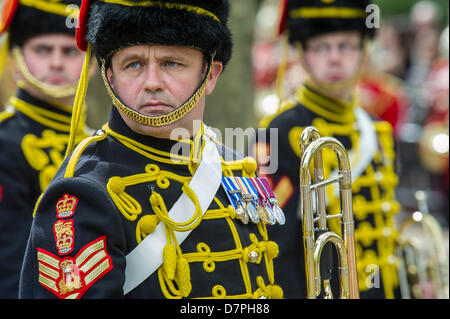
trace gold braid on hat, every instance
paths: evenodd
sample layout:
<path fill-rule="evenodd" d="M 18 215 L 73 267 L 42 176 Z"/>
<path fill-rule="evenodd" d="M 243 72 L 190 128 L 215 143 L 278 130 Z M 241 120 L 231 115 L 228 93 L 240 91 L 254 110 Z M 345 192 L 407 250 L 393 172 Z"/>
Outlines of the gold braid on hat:
<path fill-rule="evenodd" d="M 35 8 L 41 11 L 63 16 L 74 16 L 72 15 L 78 16 L 79 12 L 79 9 L 77 5 L 66 4 L 59 0 L 46 1 L 42 0 L 20 0 L 19 3 L 24 6 L 31 7 Z"/>
<path fill-rule="evenodd" d="M 125 6 L 134 7 L 156 7 L 162 9 L 175 9 L 188 11 L 196 13 L 196 14 L 208 16 L 212 18 L 218 22 L 221 20 L 213 13 L 203 8 L 191 5 L 175 3 L 171 3 L 162 1 L 151 1 L 145 0 L 141 1 L 119 0 L 101 0 L 101 2 Z"/>

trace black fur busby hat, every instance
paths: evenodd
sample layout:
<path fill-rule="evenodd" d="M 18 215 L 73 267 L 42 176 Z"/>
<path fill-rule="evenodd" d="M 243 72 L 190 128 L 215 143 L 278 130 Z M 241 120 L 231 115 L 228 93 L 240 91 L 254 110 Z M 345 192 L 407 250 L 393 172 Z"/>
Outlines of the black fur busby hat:
<path fill-rule="evenodd" d="M 281 16 L 279 33 L 283 33 L 286 29 L 289 33 L 289 43 L 299 42 L 303 42 L 308 38 L 326 33 L 341 31 L 359 31 L 365 36 L 373 38 L 375 34 L 375 28 L 371 27 L 367 24 L 368 13 L 366 9 L 372 3 L 371 0 L 281 0 Z"/>
<path fill-rule="evenodd" d="M 51 34 L 62 33 L 71 35 L 75 35 L 76 27 L 75 19 L 78 15 L 79 9 L 81 5 L 81 0 L 29 0 L 25 1 L 19 0 L 4 0 L 10 4 L 4 6 L 3 19 L 7 22 L 3 24 L 1 32 L 9 30 L 10 34 L 11 49 L 14 45 L 21 46 L 32 37 L 44 34 Z"/>
<path fill-rule="evenodd" d="M 221 61 L 225 66 L 231 57 L 232 47 L 231 33 L 227 25 L 230 9 L 229 0 L 159 0 L 155 1 L 141 0 L 91 0 L 87 22 L 80 18 L 80 22 L 88 25 L 81 25 L 80 35 L 91 44 L 93 50 L 97 57 L 106 59 L 115 51 L 123 47 L 135 44 L 152 43 L 152 44 L 182 46 L 199 49 L 209 56 L 216 52 L 215 59 Z"/>

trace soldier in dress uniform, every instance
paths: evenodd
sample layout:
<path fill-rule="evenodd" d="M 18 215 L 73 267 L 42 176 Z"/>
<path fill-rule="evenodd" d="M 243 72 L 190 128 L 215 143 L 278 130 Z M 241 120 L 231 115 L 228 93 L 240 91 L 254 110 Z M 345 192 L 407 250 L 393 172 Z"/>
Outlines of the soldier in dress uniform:
<path fill-rule="evenodd" d="M 2 49 L 2 58 L 11 53 L 15 62 L 15 76 L 17 80 L 17 93 L 9 98 L 5 111 L 0 114 L 0 258 L 2 262 L 0 266 L 0 298 L 17 298 L 21 265 L 32 220 L 33 208 L 39 196 L 48 185 L 62 162 L 69 139 L 71 112 L 85 53 L 77 48 L 75 38 L 75 20 L 81 1 L 71 0 L 54 1 L 40 0 L 5 0 L 3 6 L 2 20 L 0 24 L 0 33 L 4 34 L 6 39 Z M 78 139 L 88 136 L 80 125 Z M 69 28 L 71 22 L 73 27 Z"/>
<path fill-rule="evenodd" d="M 394 168 L 395 158 L 392 127 L 386 122 L 375 121 L 357 105 L 354 89 L 363 64 L 368 42 L 374 36 L 374 30 L 367 27 L 366 23 L 368 1 L 339 0 L 331 1 L 309 0 L 288 0 L 281 3 L 283 7 L 280 30 L 288 32 L 289 43 L 298 49 L 303 67 L 308 72 L 308 77 L 292 99 L 285 101 L 277 114 L 263 119 L 260 126 L 266 128 L 267 135 L 272 128 L 278 129 L 278 170 L 270 178 L 280 205 L 286 213 L 286 225 L 282 229 L 270 228 L 269 233 L 280 245 L 280 254 L 275 263 L 276 275 L 285 292 L 286 298 L 306 298 L 305 264 L 300 211 L 299 169 L 302 152 L 300 148 L 300 136 L 306 126 L 315 126 L 322 136 L 336 137 L 348 151 L 352 167 L 353 208 L 355 223 L 355 235 L 360 298 L 395 298 L 397 285 L 396 268 L 393 256 L 396 233 L 394 220 L 401 207 L 395 197 L 394 189 L 398 181 Z M 337 158 L 332 150 L 324 150 L 324 172 L 326 177 L 337 168 Z M 339 195 L 330 186 L 327 190 L 329 214 L 340 213 Z M 256 152 L 267 154 L 271 146 L 261 140 L 256 145 Z M 339 221 L 331 221 L 330 230 L 340 233 Z M 276 159 L 272 153 L 270 157 L 271 162 Z M 272 141 L 267 136 L 263 141 Z"/>
<path fill-rule="evenodd" d="M 93 51 L 100 61 L 101 72 L 113 104 L 108 123 L 94 136 L 83 141 L 66 160 L 38 204 L 21 274 L 20 298 L 204 298 L 282 298 L 284 293 L 274 277 L 273 260 L 278 254 L 278 245 L 267 236 L 266 223 L 274 224 L 272 211 L 266 219 L 274 195 L 263 180 L 255 177 L 256 163 L 254 159 L 241 157 L 215 140 L 212 130 L 202 122 L 206 96 L 212 92 L 219 76 L 231 57 L 232 41 L 227 24 L 230 7 L 229 0 L 138 1 L 124 0 L 83 1 L 77 38 L 80 48 Z"/>

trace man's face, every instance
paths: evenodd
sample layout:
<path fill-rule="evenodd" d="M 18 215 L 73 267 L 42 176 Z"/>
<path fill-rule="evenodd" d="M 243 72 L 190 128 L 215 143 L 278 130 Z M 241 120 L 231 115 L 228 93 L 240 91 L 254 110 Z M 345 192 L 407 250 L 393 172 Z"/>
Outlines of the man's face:
<path fill-rule="evenodd" d="M 56 86 L 71 85 L 78 82 L 84 61 L 85 54 L 77 48 L 76 41 L 73 36 L 62 34 L 51 34 L 49 35 L 43 35 L 34 37 L 26 41 L 23 46 L 23 56 L 30 72 L 33 76 L 42 82 L 47 84 Z"/>
<path fill-rule="evenodd" d="M 309 71 L 312 79 L 319 83 L 334 84 L 345 81 L 351 80 L 356 74 L 360 65 L 362 56 L 362 41 L 360 33 L 356 31 L 346 31 L 344 32 L 338 32 L 321 35 L 308 39 L 305 45 L 304 51 L 306 67 Z"/>
<path fill-rule="evenodd" d="M 113 55 L 111 61 L 112 67 L 107 70 L 107 76 L 112 88 L 123 103 L 138 112 L 150 116 L 158 116 L 166 114 L 174 110 L 187 101 L 199 86 L 206 71 L 204 56 L 200 50 L 182 47 L 149 45 L 135 45 L 120 50 Z M 205 104 L 205 96 L 203 96 L 195 107 L 181 119 L 169 125 L 158 127 L 153 127 L 140 124 L 122 114 L 124 120 L 131 129 L 140 134 L 149 135 L 162 138 L 169 138 L 172 130 L 180 127 L 192 132 L 193 120 L 202 120 Z M 214 62 L 205 93 L 210 94 L 213 90 L 218 76 L 222 70 L 222 63 Z"/>

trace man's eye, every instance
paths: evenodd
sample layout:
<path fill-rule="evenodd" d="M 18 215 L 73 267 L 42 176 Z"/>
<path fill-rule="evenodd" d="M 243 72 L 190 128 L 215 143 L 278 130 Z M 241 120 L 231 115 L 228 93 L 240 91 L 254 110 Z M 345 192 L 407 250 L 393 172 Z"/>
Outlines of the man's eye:
<path fill-rule="evenodd" d="M 78 51 L 77 49 L 73 48 L 68 48 L 70 49 L 65 49 L 64 52 L 65 55 L 68 56 L 73 56 L 77 55 Z"/>
<path fill-rule="evenodd" d="M 133 62 L 129 64 L 125 67 L 128 69 L 137 69 L 141 64 L 138 62 Z"/>
<path fill-rule="evenodd" d="M 41 47 L 37 47 L 35 50 L 36 54 L 41 55 L 49 54 L 51 50 L 49 48 Z"/>
<path fill-rule="evenodd" d="M 329 47 L 330 49 L 329 45 L 325 44 L 320 44 L 316 46 L 316 51 L 319 52 L 324 52 L 329 51 Z"/>
<path fill-rule="evenodd" d="M 174 67 L 180 65 L 176 62 L 170 61 L 168 61 L 164 64 L 169 67 Z"/>

